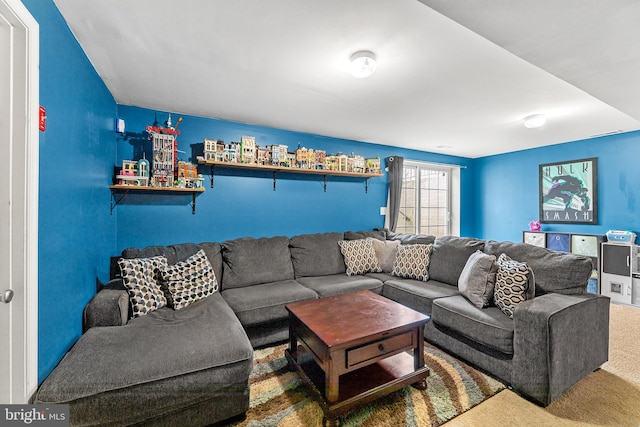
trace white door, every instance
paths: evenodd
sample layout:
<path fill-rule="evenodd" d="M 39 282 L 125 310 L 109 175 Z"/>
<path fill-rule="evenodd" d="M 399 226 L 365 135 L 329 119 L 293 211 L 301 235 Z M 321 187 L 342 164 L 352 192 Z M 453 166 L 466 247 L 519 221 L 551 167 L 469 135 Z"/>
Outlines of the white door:
<path fill-rule="evenodd" d="M 0 196 L 0 403 L 25 403 L 37 387 L 37 240 L 38 134 L 38 25 L 19 0 L 0 0 L 0 96 Z"/>

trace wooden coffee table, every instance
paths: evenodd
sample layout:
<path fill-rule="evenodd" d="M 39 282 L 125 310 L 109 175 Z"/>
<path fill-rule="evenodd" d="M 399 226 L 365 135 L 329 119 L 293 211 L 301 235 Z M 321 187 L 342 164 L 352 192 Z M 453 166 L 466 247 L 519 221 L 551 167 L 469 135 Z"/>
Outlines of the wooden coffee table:
<path fill-rule="evenodd" d="M 367 290 L 330 297 L 288 304 L 290 332 L 290 344 L 285 353 L 292 368 L 297 370 L 305 380 L 311 383 L 324 411 L 323 426 L 339 426 L 339 416 L 357 406 L 374 400 L 411 384 L 420 389 L 425 389 L 429 371 L 424 362 L 424 328 L 430 317 Z"/>

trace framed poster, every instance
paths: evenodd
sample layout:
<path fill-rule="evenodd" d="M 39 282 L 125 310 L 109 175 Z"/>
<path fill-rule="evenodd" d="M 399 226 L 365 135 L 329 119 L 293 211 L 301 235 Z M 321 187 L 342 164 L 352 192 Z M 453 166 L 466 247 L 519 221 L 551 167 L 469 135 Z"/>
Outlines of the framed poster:
<path fill-rule="evenodd" d="M 545 223 L 566 223 L 597 224 L 597 157 L 584 159 L 539 165 L 539 192 L 540 222 Z"/>

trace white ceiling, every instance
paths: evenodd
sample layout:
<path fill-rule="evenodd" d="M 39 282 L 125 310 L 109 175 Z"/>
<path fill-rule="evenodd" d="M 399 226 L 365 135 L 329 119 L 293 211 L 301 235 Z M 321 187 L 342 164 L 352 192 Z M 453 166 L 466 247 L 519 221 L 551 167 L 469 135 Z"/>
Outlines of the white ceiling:
<path fill-rule="evenodd" d="M 628 0 L 539 0 L 535 2 L 494 0 L 153 0 L 54 0 L 78 41 L 118 103 L 164 111 L 237 121 L 317 134 L 473 158 L 582 139 L 601 134 L 640 129 L 640 2 Z M 375 52 L 379 64 L 374 76 L 358 80 L 347 73 L 350 54 L 363 49 Z M 542 129 L 525 129 L 521 119 L 533 113 L 545 113 L 549 119 Z"/>

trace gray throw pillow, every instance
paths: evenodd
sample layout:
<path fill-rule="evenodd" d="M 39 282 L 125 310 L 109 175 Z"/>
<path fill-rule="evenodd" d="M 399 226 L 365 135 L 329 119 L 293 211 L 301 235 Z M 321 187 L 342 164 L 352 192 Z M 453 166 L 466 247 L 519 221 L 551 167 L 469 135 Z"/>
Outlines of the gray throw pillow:
<path fill-rule="evenodd" d="M 486 254 L 478 250 L 469 257 L 458 281 L 458 288 L 461 294 L 471 302 L 475 307 L 482 308 L 489 306 L 493 296 L 496 278 L 497 266 L 495 256 Z"/>
<path fill-rule="evenodd" d="M 397 249 L 401 242 L 398 240 L 393 241 L 389 240 L 384 241 L 373 238 L 367 238 L 372 240 L 374 247 L 376 256 L 379 264 L 382 270 L 382 272 L 389 273 L 393 270 L 393 265 L 396 257 Z"/>
<path fill-rule="evenodd" d="M 454 286 L 457 286 L 458 280 L 469 256 L 477 250 L 483 251 L 484 247 L 484 241 L 469 238 L 452 236 L 444 236 L 436 239 L 433 245 L 433 249 L 429 271 L 430 278 L 434 280 Z"/>

